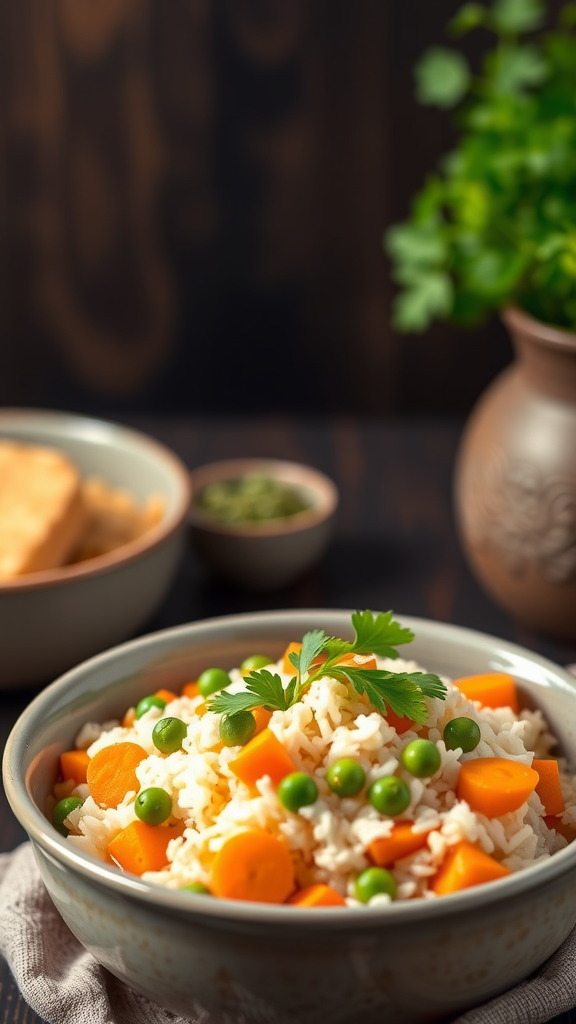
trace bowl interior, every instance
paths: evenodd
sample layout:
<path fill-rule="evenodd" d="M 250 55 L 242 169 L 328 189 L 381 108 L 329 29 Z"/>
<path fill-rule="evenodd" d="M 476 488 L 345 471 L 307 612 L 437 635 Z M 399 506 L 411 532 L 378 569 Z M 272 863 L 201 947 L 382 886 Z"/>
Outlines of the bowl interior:
<path fill-rule="evenodd" d="M 316 627 L 334 635 L 351 638 L 350 612 L 316 609 L 231 616 L 178 627 L 132 641 L 85 662 L 48 687 L 27 708 L 14 727 L 6 747 L 3 766 L 6 791 L 13 810 L 30 836 L 62 861 L 108 876 L 115 888 L 135 881 L 70 849 L 51 828 L 41 812 L 55 780 L 58 753 L 70 746 L 81 726 L 88 721 L 103 721 L 120 716 L 140 698 L 162 686 L 174 690 L 212 663 L 230 669 L 250 653 L 264 653 L 278 659 L 288 643 Z M 540 706 L 569 761 L 576 766 L 576 702 L 574 680 L 562 668 L 515 645 L 469 630 L 410 617 L 396 616 L 416 634 L 414 642 L 401 650 L 402 656 L 417 660 L 425 668 L 453 678 L 482 671 L 507 671 L 516 678 L 524 705 Z M 576 868 L 576 843 L 543 864 L 538 864 L 498 882 L 498 892 L 534 884 L 536 874 L 558 870 L 568 856 Z M 230 912 L 245 917 L 262 913 L 262 906 L 230 905 L 229 901 L 214 901 L 213 913 Z M 438 902 L 453 907 L 463 900 L 466 905 L 488 898 L 476 888 Z M 156 902 L 179 897 L 156 889 L 149 897 Z M 392 912 L 421 914 L 417 906 L 405 905 Z M 265 913 L 274 915 L 286 908 L 267 908 Z"/>
<path fill-rule="evenodd" d="M 235 459 L 221 461 L 196 468 L 192 472 L 193 487 L 195 496 L 207 485 L 212 483 L 236 480 L 248 474 L 259 474 L 289 485 L 299 492 L 309 508 L 294 515 L 270 520 L 263 520 L 253 523 L 223 523 L 205 512 L 192 501 L 190 519 L 193 527 L 220 532 L 251 535 L 256 532 L 289 532 L 304 529 L 332 515 L 338 505 L 338 491 L 332 480 L 320 471 L 310 466 L 283 460 L 265 459 Z"/>

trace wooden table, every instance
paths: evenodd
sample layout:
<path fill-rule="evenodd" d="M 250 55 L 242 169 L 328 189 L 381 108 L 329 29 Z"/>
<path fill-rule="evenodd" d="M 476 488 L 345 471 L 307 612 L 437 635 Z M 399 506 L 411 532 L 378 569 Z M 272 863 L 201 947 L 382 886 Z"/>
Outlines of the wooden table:
<path fill-rule="evenodd" d="M 244 418 L 201 417 L 177 418 L 116 416 L 117 420 L 146 431 L 174 449 L 190 468 L 219 459 L 246 456 L 280 457 L 312 464 L 332 477 L 341 491 L 341 499 L 333 544 L 321 563 L 290 587 L 273 593 L 247 593 L 213 579 L 188 547 L 167 599 L 142 633 L 194 620 L 235 612 L 297 607 L 368 608 L 441 620 L 477 629 L 521 644 L 561 664 L 576 663 L 576 644 L 539 635 L 519 624 L 494 604 L 473 579 L 460 550 L 454 526 L 451 491 L 453 462 L 463 424 L 455 420 L 357 420 L 339 414 L 331 418 L 255 418 L 248 415 Z M 40 1020 L 21 999 L 6 963 L 0 960 L 0 1024 L 37 1024 Z M 38 689 L 1 694 L 0 748 L 21 711 Z M 0 794 L 0 851 L 9 851 L 26 838 L 7 806 L 2 790 Z M 576 1024 L 576 1010 L 556 1018 L 553 1024 Z"/>

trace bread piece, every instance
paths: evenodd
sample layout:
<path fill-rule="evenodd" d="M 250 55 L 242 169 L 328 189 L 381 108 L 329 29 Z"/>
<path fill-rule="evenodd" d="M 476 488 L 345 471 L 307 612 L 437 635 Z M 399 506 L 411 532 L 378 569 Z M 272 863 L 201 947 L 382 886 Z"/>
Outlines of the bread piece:
<path fill-rule="evenodd" d="M 106 554 L 138 538 L 161 520 L 165 510 L 164 500 L 158 495 L 151 495 L 141 507 L 129 491 L 112 487 L 102 479 L 94 477 L 85 479 L 82 485 L 82 497 L 86 514 L 86 524 L 78 545 L 72 555 L 73 561 L 80 561 Z"/>
<path fill-rule="evenodd" d="M 84 514 L 79 473 L 70 460 L 61 452 L 51 448 L 35 446 L 0 440 L 0 580 L 7 580 L 24 574 L 58 567 L 66 563 L 72 551 L 76 547 L 84 525 Z"/>

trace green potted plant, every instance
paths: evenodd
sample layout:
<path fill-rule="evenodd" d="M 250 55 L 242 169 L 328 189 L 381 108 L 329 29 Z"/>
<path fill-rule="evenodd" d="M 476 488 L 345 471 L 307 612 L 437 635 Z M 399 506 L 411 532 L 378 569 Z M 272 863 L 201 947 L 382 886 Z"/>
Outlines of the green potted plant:
<path fill-rule="evenodd" d="M 447 25 L 454 45 L 429 49 L 415 68 L 417 100 L 453 111 L 457 142 L 415 194 L 407 220 L 388 228 L 383 239 L 397 287 L 392 322 L 399 332 L 423 332 L 435 318 L 444 318 L 463 328 L 473 328 L 497 312 L 510 330 L 516 358 L 480 398 L 465 427 L 455 467 L 454 492 L 457 527 L 470 564 L 489 593 L 522 620 L 549 633 L 576 640 L 576 3 L 563 3 L 552 20 L 542 0 L 493 0 L 492 4 L 466 3 Z M 472 30 L 484 32 L 487 44 L 478 68 L 472 67 L 458 47 L 458 39 Z"/>

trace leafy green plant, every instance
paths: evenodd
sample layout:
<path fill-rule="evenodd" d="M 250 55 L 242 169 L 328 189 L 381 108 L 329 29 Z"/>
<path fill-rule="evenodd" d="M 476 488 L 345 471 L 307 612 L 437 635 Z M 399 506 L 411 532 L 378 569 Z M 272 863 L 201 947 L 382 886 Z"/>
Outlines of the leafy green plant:
<path fill-rule="evenodd" d="M 384 246 L 391 260 L 393 278 L 399 286 L 393 309 L 393 325 L 401 332 L 422 332 L 437 318 L 468 326 L 479 325 L 493 312 L 513 303 L 541 321 L 576 331 L 576 3 L 564 3 L 554 24 L 548 25 L 546 4 L 540 0 L 494 0 L 490 7 L 477 3 L 465 3 L 446 27 L 454 40 L 475 29 L 486 33 L 487 47 L 476 71 L 457 48 L 435 47 L 426 52 L 415 68 L 416 98 L 421 103 L 452 110 L 458 140 L 413 198 L 408 218 L 385 231 Z"/>

